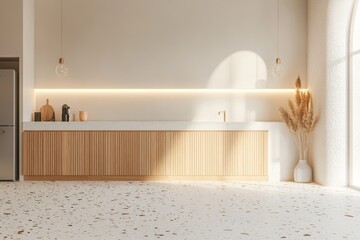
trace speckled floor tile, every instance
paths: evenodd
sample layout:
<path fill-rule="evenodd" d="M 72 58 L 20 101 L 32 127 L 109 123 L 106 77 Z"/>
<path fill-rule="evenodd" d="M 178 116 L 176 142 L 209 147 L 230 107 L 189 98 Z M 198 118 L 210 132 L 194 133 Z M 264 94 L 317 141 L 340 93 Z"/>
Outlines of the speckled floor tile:
<path fill-rule="evenodd" d="M 217 239 L 221 240 L 230 239 L 292 239 L 314 239 L 318 240 L 331 239 L 360 239 L 360 192 L 344 188 L 327 188 L 315 185 L 287 183 L 272 184 L 266 183 L 212 182 L 18 182 L 14 183 L 0 182 L 0 239 L 113 239 Z"/>

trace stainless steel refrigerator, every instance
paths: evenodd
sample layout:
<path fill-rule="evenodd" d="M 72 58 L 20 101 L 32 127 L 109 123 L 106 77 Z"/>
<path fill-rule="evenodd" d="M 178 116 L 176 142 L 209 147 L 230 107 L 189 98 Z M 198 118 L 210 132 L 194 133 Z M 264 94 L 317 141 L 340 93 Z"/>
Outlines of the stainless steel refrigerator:
<path fill-rule="evenodd" d="M 17 180 L 18 174 L 18 110 L 18 105 L 17 77 L 15 70 L 0 70 L 0 180 L 8 180 L 13 181 Z"/>

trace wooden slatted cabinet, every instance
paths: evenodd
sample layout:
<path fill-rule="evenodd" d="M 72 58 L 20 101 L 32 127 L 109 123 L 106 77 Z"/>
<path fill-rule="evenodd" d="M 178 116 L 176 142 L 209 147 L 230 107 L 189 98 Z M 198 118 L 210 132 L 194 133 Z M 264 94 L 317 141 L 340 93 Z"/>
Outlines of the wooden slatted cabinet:
<path fill-rule="evenodd" d="M 120 180 L 173 179 L 209 179 L 218 180 L 222 179 L 243 180 L 267 180 L 268 144 L 268 131 L 262 131 L 24 131 L 23 136 L 23 173 L 26 180 Z"/>

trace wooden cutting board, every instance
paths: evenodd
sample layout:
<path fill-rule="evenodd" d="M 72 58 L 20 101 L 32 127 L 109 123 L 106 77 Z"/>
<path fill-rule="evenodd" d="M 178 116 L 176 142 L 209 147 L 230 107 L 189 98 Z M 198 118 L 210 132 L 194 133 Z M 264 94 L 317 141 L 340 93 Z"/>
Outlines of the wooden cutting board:
<path fill-rule="evenodd" d="M 50 104 L 49 106 L 49 99 L 47 99 L 46 102 L 47 103 L 40 108 L 41 116 L 41 121 L 55 121 L 55 115 L 54 110 Z"/>

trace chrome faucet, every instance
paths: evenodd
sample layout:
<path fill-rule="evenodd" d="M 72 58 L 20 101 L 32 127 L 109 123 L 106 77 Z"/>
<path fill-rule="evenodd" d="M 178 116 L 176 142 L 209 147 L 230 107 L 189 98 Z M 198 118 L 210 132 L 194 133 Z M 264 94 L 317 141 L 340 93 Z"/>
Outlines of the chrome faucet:
<path fill-rule="evenodd" d="M 219 111 L 218 114 L 219 115 L 223 114 L 223 122 L 226 122 L 226 111 L 225 110 L 223 111 Z"/>

